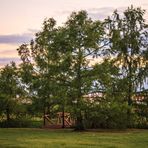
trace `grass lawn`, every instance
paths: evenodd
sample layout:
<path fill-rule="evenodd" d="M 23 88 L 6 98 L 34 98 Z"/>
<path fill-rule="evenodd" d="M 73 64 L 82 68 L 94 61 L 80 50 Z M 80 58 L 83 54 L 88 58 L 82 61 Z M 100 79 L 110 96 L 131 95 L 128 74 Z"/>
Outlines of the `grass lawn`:
<path fill-rule="evenodd" d="M 59 130 L 39 129 L 27 129 L 19 128 L 21 129 L 16 128 L 12 129 L 13 128 L 8 128 L 3 129 L 0 129 L 0 148 L 7 147 L 17 147 L 15 148 L 24 147 L 31 148 L 36 147 L 40 148 L 44 147 L 51 148 L 148 148 L 148 130 L 136 130 L 116 131 L 112 131 L 102 130 L 98 131 L 80 132 L 74 132 L 71 130 Z"/>

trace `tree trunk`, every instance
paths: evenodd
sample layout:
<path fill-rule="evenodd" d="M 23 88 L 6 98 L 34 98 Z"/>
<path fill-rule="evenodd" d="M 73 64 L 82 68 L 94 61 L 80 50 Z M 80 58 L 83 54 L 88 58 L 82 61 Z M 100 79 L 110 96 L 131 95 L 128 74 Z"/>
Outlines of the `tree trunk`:
<path fill-rule="evenodd" d="M 62 128 L 65 128 L 65 114 L 64 110 L 64 106 L 63 104 L 62 115 Z"/>
<path fill-rule="evenodd" d="M 129 83 L 128 86 L 128 105 L 131 106 L 132 104 L 132 71 L 131 62 L 129 62 L 129 69 L 128 82 Z"/>
<path fill-rule="evenodd" d="M 80 130 L 78 131 L 83 130 L 84 130 L 83 117 L 81 113 L 81 105 L 82 101 L 81 103 L 82 95 L 82 89 L 81 91 L 82 83 L 82 77 L 81 72 L 82 58 L 82 53 L 80 49 L 79 50 L 78 60 L 77 75 L 77 106 L 76 106 L 78 110 L 76 113 L 77 118 L 76 119 L 76 123 L 75 130 Z"/>
<path fill-rule="evenodd" d="M 129 64 L 129 70 L 128 83 L 128 106 L 131 107 L 132 105 L 132 94 L 133 90 L 131 89 L 133 89 L 132 82 L 132 72 L 131 61 Z M 132 121 L 131 118 L 131 109 L 129 108 L 127 112 L 127 117 L 128 125 L 130 128 L 132 124 L 131 121 Z"/>
<path fill-rule="evenodd" d="M 10 111 L 8 106 L 6 110 L 7 122 L 11 121 L 10 120 Z"/>
<path fill-rule="evenodd" d="M 83 118 L 80 112 L 78 116 L 77 114 L 77 117 L 75 129 L 77 131 L 83 131 L 85 129 L 84 126 L 83 122 Z"/>
<path fill-rule="evenodd" d="M 45 117 L 46 113 L 46 108 L 44 106 L 43 113 L 43 125 L 45 126 L 46 125 L 46 121 Z"/>
<path fill-rule="evenodd" d="M 128 89 L 128 105 L 131 106 L 132 104 L 132 84 L 130 83 L 132 83 L 130 79 Z"/>

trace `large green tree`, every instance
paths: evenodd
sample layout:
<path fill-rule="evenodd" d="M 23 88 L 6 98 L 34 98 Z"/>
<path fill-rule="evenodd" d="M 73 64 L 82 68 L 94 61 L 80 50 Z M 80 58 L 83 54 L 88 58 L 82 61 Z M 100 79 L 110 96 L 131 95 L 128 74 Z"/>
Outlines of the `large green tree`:
<path fill-rule="evenodd" d="M 18 52 L 23 62 L 21 66 L 22 72 L 22 79 L 24 83 L 26 83 L 29 88 L 30 93 L 35 99 L 33 100 L 33 104 L 36 104 L 38 109 L 42 110 L 44 115 L 48 112 L 49 108 L 58 101 L 57 98 L 57 94 L 59 94 L 55 91 L 59 89 L 57 89 L 57 84 L 58 82 L 56 78 L 57 78 L 59 74 L 59 70 L 60 56 L 55 46 L 56 46 L 55 42 L 56 42 L 55 38 L 57 37 L 58 31 L 59 29 L 55 27 L 56 23 L 54 19 L 48 19 L 50 20 L 45 20 L 43 24 L 43 29 L 42 31 L 37 33 L 36 36 L 35 40 L 30 42 L 30 45 L 25 44 L 21 45 L 18 49 Z M 44 123 L 45 125 L 45 121 L 44 119 Z"/>
<path fill-rule="evenodd" d="M 114 107 L 114 101 L 115 99 L 122 107 L 122 102 L 127 101 L 130 107 L 132 104 L 132 95 L 140 83 L 141 85 L 147 74 L 146 70 L 147 68 L 147 50 L 148 44 L 147 39 L 148 37 L 147 26 L 144 19 L 143 20 L 144 11 L 139 8 L 130 7 L 125 11 L 123 16 L 120 16 L 116 10 L 112 16 L 107 19 L 103 23 L 99 21 L 94 21 L 89 17 L 85 11 L 73 12 L 65 23 L 61 27 L 57 27 L 54 19 L 48 19 L 44 21 L 42 29 L 40 32 L 36 33 L 35 39 L 28 44 L 24 44 L 19 47 L 18 52 L 23 62 L 20 67 L 21 78 L 21 82 L 24 83 L 26 88 L 29 92 L 29 96 L 33 98 L 33 104 L 36 104 L 40 110 L 42 110 L 43 114 L 49 113 L 55 105 L 60 107 L 58 108 L 62 110 L 64 118 L 64 111 L 70 106 L 76 119 L 76 129 L 80 130 L 84 128 L 84 121 L 86 105 L 85 96 L 100 88 L 104 90 L 106 98 L 109 98 L 108 103 L 112 102 Z M 98 57 L 100 54 L 105 56 L 106 61 L 99 65 L 92 66 L 99 62 Z M 96 59 L 94 63 L 91 60 L 96 57 Z M 118 105 L 118 104 L 115 105 L 116 110 Z M 64 119 L 63 120 L 63 128 L 64 126 Z M 110 56 L 107 56 L 109 52 Z M 122 98 L 120 103 L 120 97 Z"/>
<path fill-rule="evenodd" d="M 16 104 L 21 104 L 21 102 L 20 98 L 22 98 L 23 92 L 23 86 L 21 86 L 20 81 L 18 75 L 18 70 L 14 62 L 11 63 L 11 64 L 4 66 L 6 67 L 1 68 L 0 75 L 0 100 L 1 108 L 0 108 L 2 111 L 6 116 L 7 121 L 11 120 L 10 119 L 10 115 L 12 115 L 17 109 L 18 108 L 14 108 L 18 105 Z"/>
<path fill-rule="evenodd" d="M 145 77 L 142 75 L 144 70 L 145 72 L 146 70 L 146 64 L 147 62 L 146 53 L 148 49 L 148 26 L 145 21 L 144 17 L 145 11 L 140 8 L 133 8 L 133 5 L 126 10 L 124 11 L 123 16 L 121 15 L 116 11 L 114 12 L 112 16 L 107 18 L 106 21 L 106 31 L 108 34 L 108 38 L 110 42 L 110 47 L 109 45 L 110 53 L 116 62 L 114 63 L 120 67 L 121 78 L 125 80 L 124 82 L 126 83 L 127 88 L 126 93 L 127 91 L 127 96 L 128 106 L 132 105 L 132 97 L 134 92 L 137 91 L 138 86 L 142 83 Z"/>
<path fill-rule="evenodd" d="M 30 45 L 21 45 L 18 51 L 24 64 L 30 65 L 30 62 L 33 67 L 34 75 L 35 78 L 32 82 L 34 90 L 33 90 L 38 97 L 44 107 L 44 115 L 45 113 L 45 107 L 50 106 L 53 102 L 65 104 L 64 100 L 68 99 L 67 101 L 70 105 L 72 102 L 76 102 L 76 112 L 75 112 L 77 127 L 79 129 L 83 129 L 82 113 L 83 111 L 82 107 L 83 105 L 83 96 L 89 92 L 89 88 L 91 84 L 89 77 L 90 65 L 90 58 L 103 46 L 102 43 L 104 31 L 103 30 L 102 23 L 99 21 L 92 21 L 87 15 L 86 11 L 81 11 L 77 13 L 72 13 L 67 22 L 61 27 L 56 27 L 56 23 L 54 19 L 45 20 L 43 24 L 43 30 L 35 35 L 37 36 L 34 41 L 32 41 Z M 62 101 L 58 98 L 63 97 Z"/>
<path fill-rule="evenodd" d="M 84 96 L 90 92 L 91 88 L 92 81 L 90 73 L 92 69 L 92 66 L 90 62 L 93 58 L 94 55 L 104 46 L 103 39 L 104 32 L 102 24 L 100 21 L 93 21 L 88 17 L 86 12 L 85 11 L 81 11 L 77 13 L 73 12 L 68 20 L 65 24 L 65 28 L 67 33 L 66 38 L 66 42 L 68 43 L 67 50 L 70 50 L 71 60 L 71 65 L 70 69 L 71 73 L 71 95 L 73 103 L 75 103 L 76 121 L 76 129 L 84 129 L 83 118 L 84 110 Z"/>

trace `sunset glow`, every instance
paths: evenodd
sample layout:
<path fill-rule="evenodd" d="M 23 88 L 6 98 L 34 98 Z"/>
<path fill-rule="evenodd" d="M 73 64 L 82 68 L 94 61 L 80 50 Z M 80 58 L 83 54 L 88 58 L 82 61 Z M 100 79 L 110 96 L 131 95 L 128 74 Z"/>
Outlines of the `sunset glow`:
<path fill-rule="evenodd" d="M 48 18 L 52 17 L 56 19 L 58 24 L 59 25 L 60 25 L 65 21 L 72 11 L 87 10 L 89 16 L 93 18 L 94 19 L 102 19 L 109 15 L 113 12 L 113 10 L 117 9 L 120 11 L 122 11 L 132 4 L 133 4 L 134 7 L 140 7 L 146 10 L 147 11 L 145 16 L 146 22 L 148 19 L 148 1 L 146 0 L 109 0 L 111 1 L 105 0 L 61 0 L 57 1 L 49 0 L 0 0 L 0 16 L 1 20 L 0 27 L 0 66 L 5 65 L 11 61 L 13 60 L 17 62 L 18 62 L 18 57 L 16 49 L 17 49 L 20 44 L 29 42 L 32 37 L 33 37 L 34 33 L 41 29 L 42 23 L 45 18 Z"/>

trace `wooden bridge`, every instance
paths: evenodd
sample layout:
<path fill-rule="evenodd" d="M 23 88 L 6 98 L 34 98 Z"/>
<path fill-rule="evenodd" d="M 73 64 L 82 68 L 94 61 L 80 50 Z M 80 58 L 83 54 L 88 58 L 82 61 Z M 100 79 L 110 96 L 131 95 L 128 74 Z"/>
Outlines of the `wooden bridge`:
<path fill-rule="evenodd" d="M 45 123 L 44 127 L 47 128 L 65 128 L 74 126 L 75 122 L 74 119 L 71 118 L 70 113 L 64 112 L 65 113 L 61 112 L 58 112 L 54 118 L 51 118 L 50 115 L 45 115 L 44 118 Z"/>

